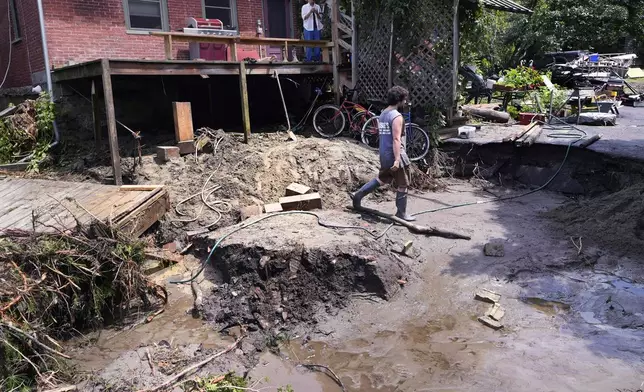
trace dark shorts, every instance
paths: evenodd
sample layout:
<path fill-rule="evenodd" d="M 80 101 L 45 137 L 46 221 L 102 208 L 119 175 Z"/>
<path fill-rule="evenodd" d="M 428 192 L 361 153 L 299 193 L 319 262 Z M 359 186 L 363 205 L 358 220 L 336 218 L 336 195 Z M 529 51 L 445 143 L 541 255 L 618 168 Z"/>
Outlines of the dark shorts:
<path fill-rule="evenodd" d="M 389 184 L 393 183 L 396 188 L 408 188 L 410 180 L 409 175 L 409 167 L 403 166 L 394 171 L 390 168 L 384 169 L 380 169 L 378 177 L 379 181 L 383 183 Z"/>

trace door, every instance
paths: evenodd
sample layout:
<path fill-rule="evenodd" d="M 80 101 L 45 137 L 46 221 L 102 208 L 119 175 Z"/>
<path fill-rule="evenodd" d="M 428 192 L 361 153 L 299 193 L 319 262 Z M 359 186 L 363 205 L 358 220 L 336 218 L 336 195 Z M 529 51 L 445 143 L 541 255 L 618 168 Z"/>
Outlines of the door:
<path fill-rule="evenodd" d="M 291 27 L 292 13 L 291 0 L 264 0 L 264 7 L 266 36 L 272 38 L 289 38 L 292 36 Z M 267 47 L 267 56 L 275 56 L 280 62 L 283 58 L 281 47 Z"/>

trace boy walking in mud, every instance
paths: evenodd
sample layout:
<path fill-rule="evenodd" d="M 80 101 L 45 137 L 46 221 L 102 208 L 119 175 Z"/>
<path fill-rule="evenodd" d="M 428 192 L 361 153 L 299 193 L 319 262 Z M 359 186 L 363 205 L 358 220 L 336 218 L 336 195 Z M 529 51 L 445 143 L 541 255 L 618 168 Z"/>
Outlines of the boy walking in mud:
<path fill-rule="evenodd" d="M 417 219 L 407 214 L 407 193 L 409 182 L 409 169 L 410 161 L 406 153 L 406 137 L 404 129 L 404 120 L 401 113 L 409 95 L 407 90 L 399 86 L 394 86 L 388 91 L 387 98 L 388 107 L 382 112 L 379 118 L 379 140 L 380 170 L 378 176 L 366 184 L 357 192 L 351 196 L 354 209 L 358 210 L 361 206 L 361 201 L 367 194 L 371 193 L 384 184 L 393 183 L 397 190 L 396 197 L 396 205 L 397 209 L 396 216 L 407 221 L 413 221 Z"/>

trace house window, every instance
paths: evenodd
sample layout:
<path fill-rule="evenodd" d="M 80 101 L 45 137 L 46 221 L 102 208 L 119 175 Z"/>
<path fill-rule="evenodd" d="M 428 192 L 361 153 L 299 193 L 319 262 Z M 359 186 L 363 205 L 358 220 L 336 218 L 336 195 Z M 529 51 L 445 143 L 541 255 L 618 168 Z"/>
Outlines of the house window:
<path fill-rule="evenodd" d="M 18 41 L 21 37 L 21 32 L 19 19 L 17 10 L 15 0 L 9 0 L 10 11 L 12 27 L 12 41 Z"/>
<path fill-rule="evenodd" d="M 167 0 L 124 0 L 124 7 L 126 18 L 127 27 L 130 29 L 151 30 L 168 30 L 167 11 Z"/>
<path fill-rule="evenodd" d="M 204 14 L 206 19 L 217 19 L 221 20 L 225 28 L 236 28 L 236 7 L 235 0 L 204 0 Z"/>

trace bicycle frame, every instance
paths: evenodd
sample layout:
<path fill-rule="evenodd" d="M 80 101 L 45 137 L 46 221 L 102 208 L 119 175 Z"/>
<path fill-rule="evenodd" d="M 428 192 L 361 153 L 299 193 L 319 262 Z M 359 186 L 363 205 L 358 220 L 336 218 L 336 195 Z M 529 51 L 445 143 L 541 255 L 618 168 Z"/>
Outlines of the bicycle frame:
<path fill-rule="evenodd" d="M 357 123 L 356 118 L 359 115 L 366 112 L 369 113 L 371 108 L 366 108 L 359 104 L 351 101 L 345 98 L 342 103 L 339 107 L 339 113 L 334 116 L 332 120 L 336 119 L 338 115 L 346 115 L 349 122 L 349 128 L 351 132 L 356 133 L 360 133 L 362 129 L 362 124 Z M 356 113 L 352 115 L 352 112 L 356 112 Z"/>

